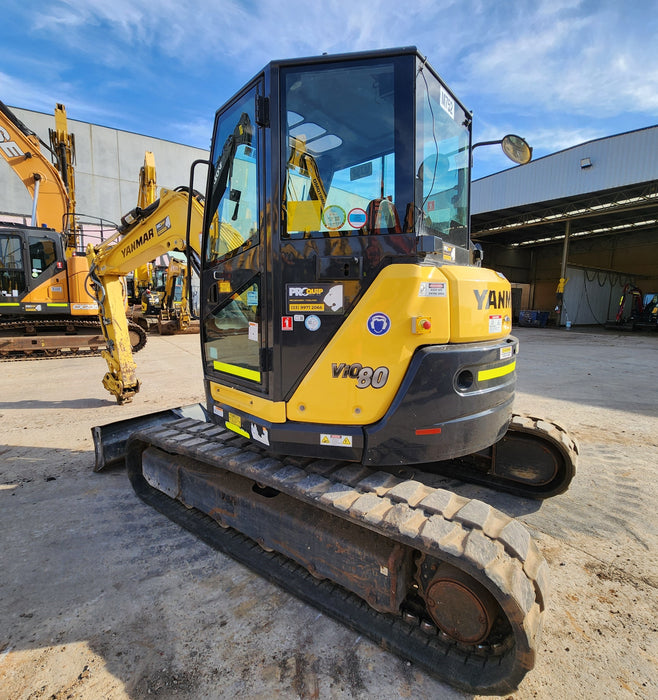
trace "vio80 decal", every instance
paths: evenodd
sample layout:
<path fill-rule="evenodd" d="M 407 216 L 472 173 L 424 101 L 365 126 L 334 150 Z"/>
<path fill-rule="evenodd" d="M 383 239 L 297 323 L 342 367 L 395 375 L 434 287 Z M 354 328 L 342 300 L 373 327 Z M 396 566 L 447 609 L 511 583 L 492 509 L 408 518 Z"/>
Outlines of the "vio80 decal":
<path fill-rule="evenodd" d="M 383 366 L 375 368 L 364 366 L 359 363 L 348 364 L 346 363 L 332 363 L 332 376 L 335 380 L 339 378 L 356 380 L 356 387 L 362 389 L 370 387 L 377 389 L 382 388 L 387 382 L 389 375 L 389 369 Z"/>

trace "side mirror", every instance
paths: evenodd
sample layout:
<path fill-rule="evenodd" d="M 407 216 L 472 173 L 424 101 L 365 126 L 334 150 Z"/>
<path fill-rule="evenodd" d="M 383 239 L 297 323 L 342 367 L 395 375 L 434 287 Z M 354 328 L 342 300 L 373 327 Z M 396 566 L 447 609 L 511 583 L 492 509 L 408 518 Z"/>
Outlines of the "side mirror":
<path fill-rule="evenodd" d="M 514 162 L 521 165 L 528 163 L 532 158 L 532 149 L 524 139 L 515 135 L 509 134 L 504 137 L 501 142 L 501 147 L 506 156 Z"/>

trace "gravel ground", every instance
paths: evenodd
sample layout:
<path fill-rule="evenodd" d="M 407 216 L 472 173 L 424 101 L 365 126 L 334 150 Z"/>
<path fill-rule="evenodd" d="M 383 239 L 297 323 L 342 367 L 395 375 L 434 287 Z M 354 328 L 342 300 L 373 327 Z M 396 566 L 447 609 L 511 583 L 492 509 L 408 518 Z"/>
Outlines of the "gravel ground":
<path fill-rule="evenodd" d="M 0 699 L 73 698 L 469 698 L 382 650 L 193 538 L 136 499 L 121 469 L 95 474 L 91 426 L 201 400 L 203 393 L 197 336 L 152 337 L 136 358 L 143 389 L 131 405 L 118 407 L 100 384 L 106 365 L 100 357 L 3 362 L 0 383 L 2 442 L 0 449 Z M 566 494 L 542 503 L 494 493 L 486 489 L 450 482 L 450 487 L 468 496 L 481 498 L 523 521 L 536 539 L 551 568 L 552 594 L 536 667 L 523 682 L 513 698 L 658 698 L 656 467 L 658 463 L 658 403 L 656 399 L 658 336 L 542 329 L 516 329 L 521 342 L 516 409 L 562 422 L 579 441 L 581 454 L 577 477 Z"/>

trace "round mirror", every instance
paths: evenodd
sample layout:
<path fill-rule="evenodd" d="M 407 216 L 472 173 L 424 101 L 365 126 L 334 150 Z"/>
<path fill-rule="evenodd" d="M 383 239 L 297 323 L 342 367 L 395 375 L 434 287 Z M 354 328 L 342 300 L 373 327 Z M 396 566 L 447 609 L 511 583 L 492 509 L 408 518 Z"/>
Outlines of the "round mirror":
<path fill-rule="evenodd" d="M 532 157 L 532 149 L 524 139 L 516 135 L 509 134 L 504 137 L 501 142 L 502 149 L 507 156 L 509 158 L 514 162 L 521 165 L 529 162 Z"/>

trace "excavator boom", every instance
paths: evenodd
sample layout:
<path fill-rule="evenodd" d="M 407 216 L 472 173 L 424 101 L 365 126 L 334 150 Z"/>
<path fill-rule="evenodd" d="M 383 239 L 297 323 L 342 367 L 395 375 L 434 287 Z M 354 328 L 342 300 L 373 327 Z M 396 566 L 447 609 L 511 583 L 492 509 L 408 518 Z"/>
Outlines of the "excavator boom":
<path fill-rule="evenodd" d="M 101 325 L 108 349 L 102 353 L 108 365 L 108 372 L 104 375 L 103 384 L 116 398 L 119 404 L 129 402 L 140 389 L 132 353 L 125 309 L 123 277 L 160 256 L 174 251 L 187 252 L 186 227 L 189 197 L 191 197 L 191 253 L 200 253 L 200 239 L 203 216 L 203 204 L 200 196 L 188 193 L 186 189 L 169 190 L 162 188 L 159 198 L 145 209 L 138 208 L 123 217 L 121 227 L 115 235 L 99 245 L 89 244 L 87 252 L 90 280 L 98 302 Z"/>

